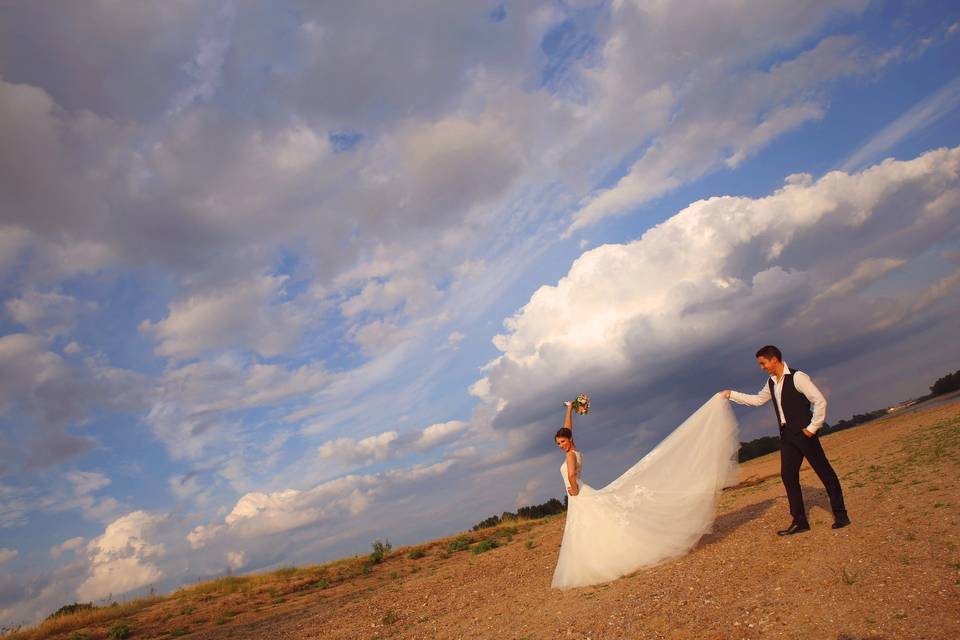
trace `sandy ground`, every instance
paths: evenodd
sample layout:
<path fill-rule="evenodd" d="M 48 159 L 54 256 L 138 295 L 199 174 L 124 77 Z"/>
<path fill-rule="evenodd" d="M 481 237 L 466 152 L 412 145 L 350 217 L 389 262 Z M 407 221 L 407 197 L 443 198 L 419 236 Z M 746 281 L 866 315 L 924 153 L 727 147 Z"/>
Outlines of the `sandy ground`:
<path fill-rule="evenodd" d="M 318 588 L 298 581 L 257 593 L 196 596 L 193 604 L 185 608 L 182 599 L 144 609 L 129 621 L 135 638 L 179 636 L 208 639 L 457 638 L 564 639 L 649 638 L 690 639 L 789 638 L 852 640 L 960 638 L 960 550 L 958 546 L 960 446 L 960 402 L 887 418 L 822 438 L 824 446 L 841 478 L 853 526 L 832 531 L 828 499 L 818 479 L 805 464 L 801 477 L 813 531 L 784 539 L 774 533 L 789 521 L 776 454 L 742 464 L 739 486 L 724 492 L 714 533 L 704 538 L 687 556 L 602 585 L 563 591 L 549 589 L 564 524 L 562 516 L 520 526 L 505 545 L 484 553 L 446 552 L 446 539 L 428 544 L 425 557 L 413 560 L 398 552 L 368 573 Z M 104 630 L 89 630 L 89 638 L 106 637 Z"/>

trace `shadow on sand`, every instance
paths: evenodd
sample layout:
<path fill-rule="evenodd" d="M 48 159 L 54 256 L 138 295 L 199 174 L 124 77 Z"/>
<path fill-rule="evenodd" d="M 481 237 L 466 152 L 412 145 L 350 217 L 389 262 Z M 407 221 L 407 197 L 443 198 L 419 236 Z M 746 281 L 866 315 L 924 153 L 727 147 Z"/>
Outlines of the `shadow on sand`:
<path fill-rule="evenodd" d="M 769 498 L 760 502 L 747 505 L 737 510 L 719 516 L 714 523 L 714 531 L 703 536 L 695 548 L 705 547 L 723 540 L 742 525 L 759 517 L 773 506 L 779 500 L 775 498 Z"/>

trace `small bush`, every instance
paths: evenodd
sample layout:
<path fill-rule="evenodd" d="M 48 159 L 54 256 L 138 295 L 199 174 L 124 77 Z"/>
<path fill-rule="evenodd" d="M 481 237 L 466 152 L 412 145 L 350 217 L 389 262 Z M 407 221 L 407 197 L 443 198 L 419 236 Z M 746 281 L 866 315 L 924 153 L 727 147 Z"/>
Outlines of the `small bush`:
<path fill-rule="evenodd" d="M 421 558 L 427 555 L 424 549 L 420 547 L 412 550 L 408 553 L 408 558 L 413 560 Z"/>
<path fill-rule="evenodd" d="M 107 637 L 111 640 L 120 640 L 131 637 L 132 633 L 128 624 L 124 622 L 117 622 L 110 629 Z"/>
<path fill-rule="evenodd" d="M 528 549 L 533 549 L 536 545 L 534 541 L 532 540 L 527 540 L 524 546 Z"/>
<path fill-rule="evenodd" d="M 74 604 L 65 605 L 61 607 L 46 618 L 47 620 L 76 613 L 80 611 L 91 610 L 94 608 L 92 603 L 72 603 Z"/>
<path fill-rule="evenodd" d="M 388 539 L 385 541 L 375 540 L 371 545 L 373 551 L 369 557 L 369 561 L 374 564 L 380 564 L 388 555 L 392 548 L 392 546 Z"/>
<path fill-rule="evenodd" d="M 449 542 L 448 543 L 447 548 L 449 552 L 453 552 L 467 550 L 470 545 L 470 539 L 465 536 L 461 536 Z"/>
<path fill-rule="evenodd" d="M 482 541 L 475 546 L 472 550 L 474 554 L 480 554 L 498 547 L 502 545 L 496 539 L 491 538 Z"/>

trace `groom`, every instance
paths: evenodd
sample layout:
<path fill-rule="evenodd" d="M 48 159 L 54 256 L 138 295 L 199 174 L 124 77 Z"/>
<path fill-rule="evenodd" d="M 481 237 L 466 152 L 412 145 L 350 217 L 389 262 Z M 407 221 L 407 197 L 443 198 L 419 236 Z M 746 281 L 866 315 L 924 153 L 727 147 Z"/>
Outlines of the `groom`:
<path fill-rule="evenodd" d="M 805 457 L 827 490 L 835 520 L 831 528 L 837 529 L 850 525 L 838 477 L 827 459 L 816 432 L 823 424 L 826 413 L 826 400 L 807 374 L 798 370 L 791 370 L 783 360 L 781 350 L 769 344 L 758 350 L 756 354 L 759 365 L 771 377 L 756 396 L 729 390 L 722 391 L 723 396 L 737 403 L 752 406 L 760 406 L 772 399 L 779 425 L 781 446 L 781 477 L 787 493 L 792 521 L 788 528 L 777 532 L 781 537 L 810 530 L 805 510 L 798 472 Z"/>

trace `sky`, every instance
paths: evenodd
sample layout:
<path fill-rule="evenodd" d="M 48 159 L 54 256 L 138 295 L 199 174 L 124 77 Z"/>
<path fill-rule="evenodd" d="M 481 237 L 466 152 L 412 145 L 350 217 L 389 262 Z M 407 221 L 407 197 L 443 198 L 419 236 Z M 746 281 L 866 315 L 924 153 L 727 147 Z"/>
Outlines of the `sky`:
<path fill-rule="evenodd" d="M 517 1 L 429 0 L 334 3 L 83 0 L 55 5 L 23 1 L 0 4 L 0 626 L 35 623 L 65 603 L 123 600 L 202 579 L 367 553 L 376 538 L 404 545 L 464 530 L 487 516 L 563 495 L 553 434 L 562 423 L 562 400 L 586 391 L 593 407 L 575 426 L 587 484 L 598 487 L 614 479 L 721 388 L 757 391 L 765 380 L 752 355 L 761 344 L 779 344 L 788 364 L 807 370 L 829 399 L 828 423 L 924 394 L 935 379 L 960 367 L 960 107 L 960 6 L 945 0 Z M 737 408 L 743 441 L 772 433 L 772 410 Z"/>

